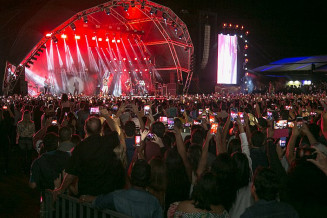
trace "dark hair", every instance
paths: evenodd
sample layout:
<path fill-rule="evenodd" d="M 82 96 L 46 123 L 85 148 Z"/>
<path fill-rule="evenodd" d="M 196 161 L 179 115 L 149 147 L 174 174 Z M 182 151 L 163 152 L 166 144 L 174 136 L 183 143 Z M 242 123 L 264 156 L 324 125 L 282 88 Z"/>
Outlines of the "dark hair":
<path fill-rule="evenodd" d="M 193 133 L 193 131 L 198 130 L 204 131 L 204 128 L 200 125 L 192 125 L 191 128 L 191 133 Z"/>
<path fill-rule="evenodd" d="M 266 119 L 265 119 L 261 117 L 259 118 L 258 119 L 258 123 L 261 127 L 266 128 L 267 127 L 267 123 Z"/>
<path fill-rule="evenodd" d="M 255 191 L 259 199 L 267 200 L 268 201 L 275 200 L 277 196 L 279 187 L 279 180 L 276 173 L 272 170 L 267 168 L 258 167 L 255 173 L 253 185 L 254 183 Z"/>
<path fill-rule="evenodd" d="M 193 131 L 191 135 L 191 142 L 195 144 L 200 144 L 201 146 L 205 138 L 204 137 L 204 132 L 202 130 L 198 129 L 197 129 Z"/>
<path fill-rule="evenodd" d="M 326 190 L 327 179 L 326 175 L 316 166 L 312 163 L 305 160 L 298 161 L 294 168 L 291 169 L 287 178 L 285 191 L 290 203 L 296 203 L 296 205 L 304 205 L 305 203 L 305 208 L 294 208 L 299 209 L 299 213 L 304 210 L 308 211 L 310 207 L 311 208 L 326 208 L 327 202 L 327 188 Z M 311 216 L 314 217 L 319 217 L 321 210 L 316 210 L 316 214 L 320 212 L 318 216 Z"/>
<path fill-rule="evenodd" d="M 167 185 L 166 194 L 165 207 L 168 208 L 171 203 L 178 201 L 182 201 L 186 199 L 188 199 L 189 196 L 190 186 L 191 185 L 186 172 L 183 161 L 177 150 L 177 147 L 175 147 L 171 149 L 166 153 L 166 159 L 165 161 L 167 173 Z"/>
<path fill-rule="evenodd" d="M 132 121 L 127 121 L 124 126 L 124 130 L 127 136 L 130 137 L 134 136 L 136 132 L 136 127 L 134 122 Z"/>
<path fill-rule="evenodd" d="M 99 118 L 93 116 L 91 117 L 90 117 L 86 120 L 85 125 L 85 130 L 87 134 L 91 136 L 92 135 L 100 134 L 101 130 L 101 122 Z"/>
<path fill-rule="evenodd" d="M 249 162 L 247 157 L 244 153 L 238 152 L 234 152 L 231 157 L 235 168 L 236 173 L 237 189 L 239 189 L 248 185 L 251 179 L 251 171 L 249 166 Z"/>
<path fill-rule="evenodd" d="M 253 146 L 258 147 L 262 147 L 264 144 L 265 138 L 266 138 L 264 134 L 265 133 L 263 133 L 260 131 L 256 131 L 252 133 L 251 138 L 251 139 Z"/>
<path fill-rule="evenodd" d="M 107 121 L 105 120 L 102 126 L 102 129 L 103 135 L 109 135 L 112 131 Z"/>
<path fill-rule="evenodd" d="M 47 127 L 46 133 L 53 133 L 58 134 L 59 133 L 59 129 L 58 125 L 49 125 L 51 126 Z"/>
<path fill-rule="evenodd" d="M 150 185 L 149 185 L 153 190 L 158 191 L 165 191 L 166 189 L 166 168 L 165 164 L 163 160 L 158 158 L 154 158 L 149 161 L 149 162 L 151 169 L 151 176 Z"/>
<path fill-rule="evenodd" d="M 58 135 L 54 133 L 47 133 L 43 139 L 44 148 L 47 152 L 56 150 L 58 148 L 58 144 L 59 140 Z"/>
<path fill-rule="evenodd" d="M 175 118 L 174 120 L 174 124 L 178 129 L 182 129 L 183 128 L 183 124 L 181 120 L 179 118 Z"/>
<path fill-rule="evenodd" d="M 64 103 L 65 102 L 68 101 L 68 97 L 66 93 L 63 93 L 61 99 Z"/>
<path fill-rule="evenodd" d="M 223 205 L 226 210 L 229 210 L 232 206 L 236 198 L 237 188 L 235 174 L 235 172 L 231 158 L 227 153 L 223 153 L 218 155 L 216 159 L 212 164 L 211 168 L 211 172 L 215 174 L 217 178 L 217 187 L 216 191 L 217 191 L 214 205 Z"/>
<path fill-rule="evenodd" d="M 204 210 L 210 211 L 212 210 L 210 206 L 213 205 L 217 205 L 216 202 L 217 204 L 216 198 L 218 197 L 219 199 L 219 196 L 217 196 L 217 188 L 219 188 L 217 183 L 217 179 L 215 175 L 211 172 L 207 172 L 202 175 L 200 179 L 194 188 L 192 195 L 192 199 L 194 200 L 194 206 L 197 208 Z"/>
<path fill-rule="evenodd" d="M 236 138 L 232 139 L 229 143 L 228 148 L 228 154 L 231 155 L 235 152 L 242 152 L 241 145 L 241 141 L 239 140 L 241 139 Z"/>
<path fill-rule="evenodd" d="M 187 157 L 191 165 L 193 171 L 196 171 L 198 167 L 198 165 L 202 152 L 202 147 L 200 145 L 196 144 L 191 144 L 191 145 L 188 149 L 187 153 Z"/>
<path fill-rule="evenodd" d="M 67 141 L 71 140 L 72 132 L 71 128 L 67 127 L 62 127 L 59 131 L 59 137 L 61 142 L 66 141 Z"/>
<path fill-rule="evenodd" d="M 157 135 L 158 137 L 163 138 L 165 131 L 165 125 L 161 122 L 156 122 L 152 124 L 151 128 L 151 132 Z"/>
<path fill-rule="evenodd" d="M 131 183 L 132 185 L 145 188 L 146 187 L 150 184 L 151 173 L 151 169 L 150 165 L 144 160 L 140 159 L 136 161 L 132 169 L 131 176 Z"/>
<path fill-rule="evenodd" d="M 71 138 L 71 142 L 76 146 L 77 145 L 82 141 L 80 135 L 76 134 L 73 134 Z"/>
<path fill-rule="evenodd" d="M 175 134 L 172 132 L 169 131 L 165 133 L 163 138 L 163 142 L 165 146 L 165 147 L 170 148 L 175 144 L 176 140 Z"/>

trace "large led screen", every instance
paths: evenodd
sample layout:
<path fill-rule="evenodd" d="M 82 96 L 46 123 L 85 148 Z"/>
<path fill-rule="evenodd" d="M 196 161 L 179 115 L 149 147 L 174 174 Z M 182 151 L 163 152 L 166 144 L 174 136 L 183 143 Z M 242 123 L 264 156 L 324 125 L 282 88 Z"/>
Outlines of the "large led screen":
<path fill-rule="evenodd" d="M 219 34 L 218 37 L 218 55 L 217 80 L 217 84 L 236 84 L 237 82 L 237 38 L 236 34 L 235 36 Z"/>

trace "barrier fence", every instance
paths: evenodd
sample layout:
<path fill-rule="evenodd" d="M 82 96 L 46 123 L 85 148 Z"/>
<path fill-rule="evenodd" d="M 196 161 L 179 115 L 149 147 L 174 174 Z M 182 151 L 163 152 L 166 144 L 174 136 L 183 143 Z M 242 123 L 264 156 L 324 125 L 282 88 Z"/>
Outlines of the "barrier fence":
<path fill-rule="evenodd" d="M 110 210 L 99 210 L 95 208 L 89 203 L 79 203 L 78 199 L 68 195 L 63 194 L 59 195 L 56 201 L 53 200 L 52 193 L 49 191 L 44 191 L 44 198 L 41 204 L 40 217 L 43 218 L 84 218 L 82 217 L 89 218 L 130 218 L 130 217 L 120 213 Z"/>

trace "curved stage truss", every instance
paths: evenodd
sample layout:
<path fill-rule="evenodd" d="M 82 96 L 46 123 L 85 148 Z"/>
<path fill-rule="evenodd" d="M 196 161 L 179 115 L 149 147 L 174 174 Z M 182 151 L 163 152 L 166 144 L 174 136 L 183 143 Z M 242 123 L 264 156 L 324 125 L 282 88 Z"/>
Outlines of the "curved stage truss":
<path fill-rule="evenodd" d="M 43 86 L 48 86 L 53 93 L 70 92 L 84 93 L 90 95 L 102 92 L 115 95 L 128 94 L 146 94 L 153 93 L 157 88 L 158 84 L 177 83 L 184 86 L 184 93 L 188 91 L 193 72 L 191 70 L 191 58 L 194 52 L 193 44 L 186 25 L 172 10 L 162 5 L 149 1 L 110 1 L 108 2 L 80 12 L 66 21 L 42 38 L 21 63 L 15 74 L 19 74 L 24 68 L 26 78 L 29 84 L 29 91 L 32 96 L 42 91 Z M 10 92 L 15 87 L 12 83 Z"/>

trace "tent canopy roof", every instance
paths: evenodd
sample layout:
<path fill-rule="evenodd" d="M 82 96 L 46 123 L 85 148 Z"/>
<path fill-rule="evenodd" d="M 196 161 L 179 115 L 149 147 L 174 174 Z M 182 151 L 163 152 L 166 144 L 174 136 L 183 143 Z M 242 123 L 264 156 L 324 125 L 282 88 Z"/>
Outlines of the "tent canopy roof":
<path fill-rule="evenodd" d="M 327 72 L 327 55 L 323 56 L 319 56 L 299 57 L 285 58 L 271 63 L 267 65 L 261 66 L 254 69 L 252 71 L 262 74 L 285 73 L 305 73 L 309 71 L 318 72 Z"/>

